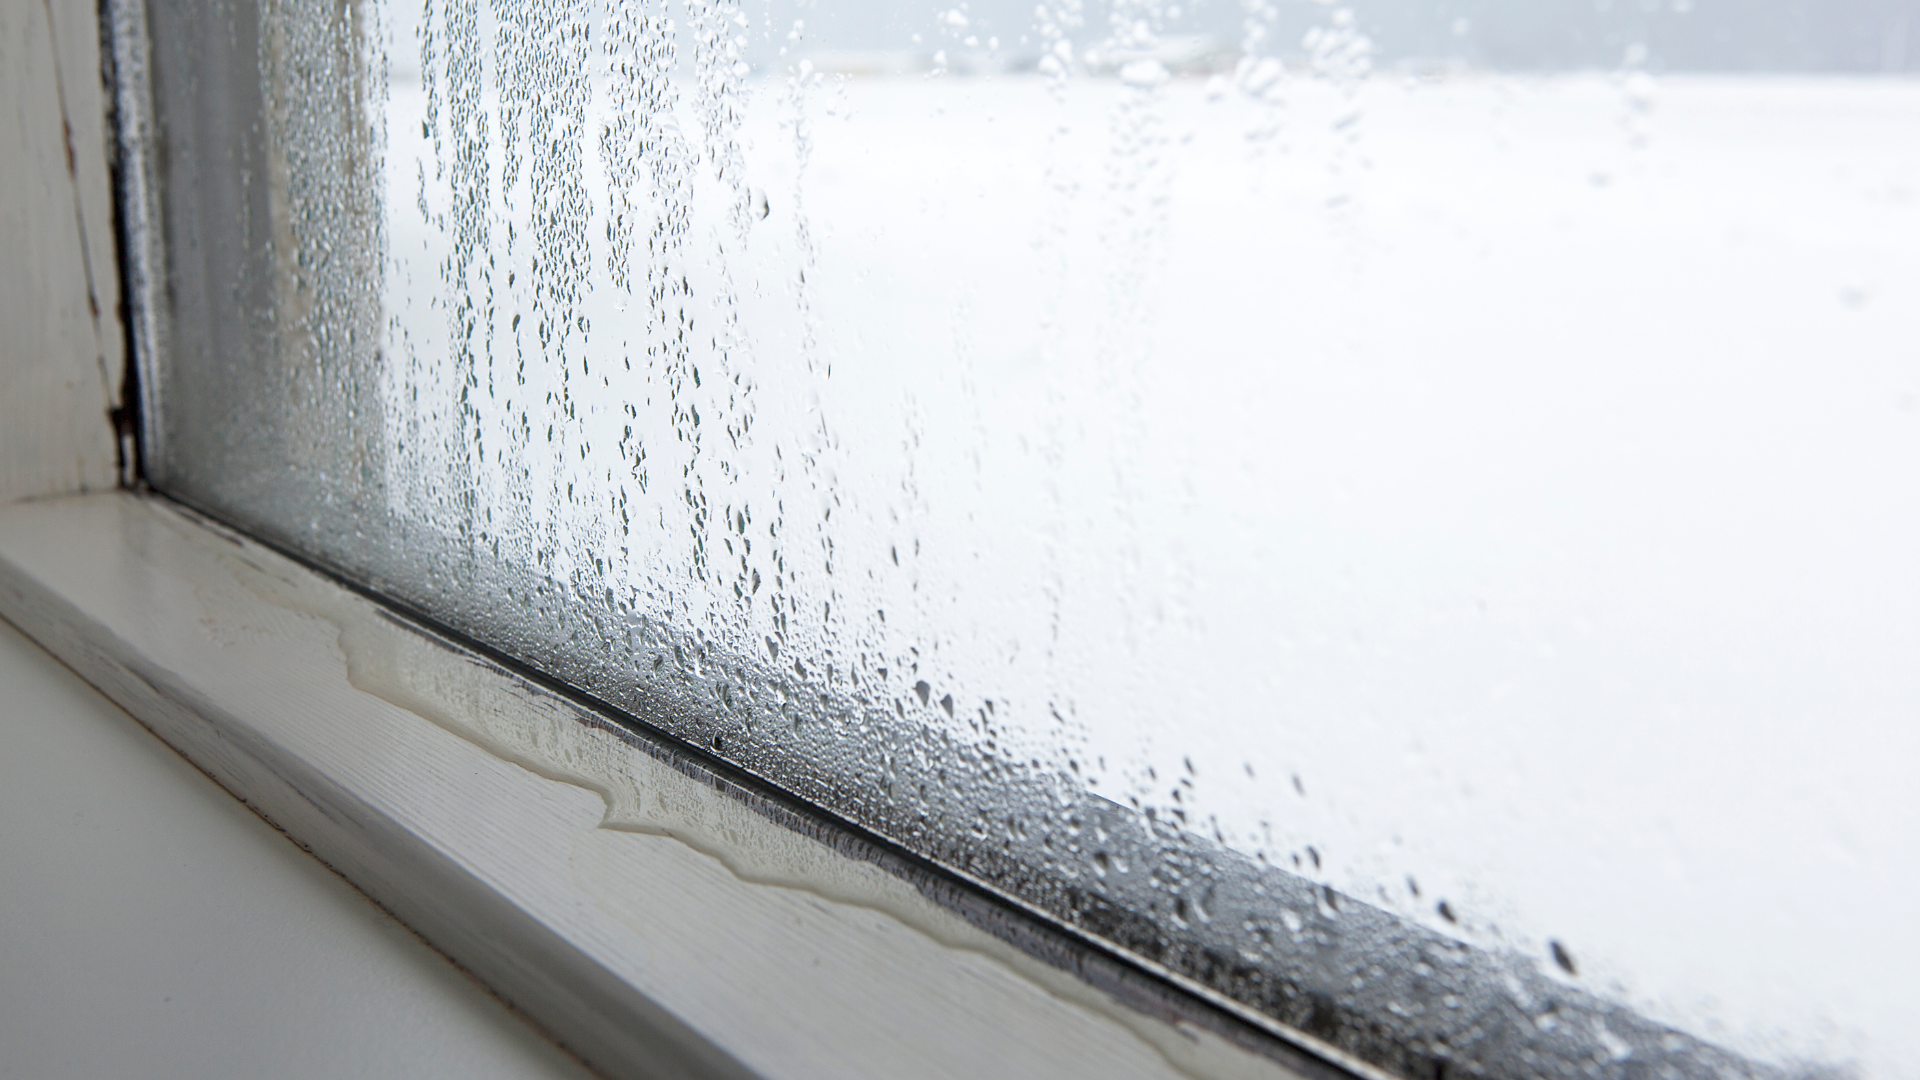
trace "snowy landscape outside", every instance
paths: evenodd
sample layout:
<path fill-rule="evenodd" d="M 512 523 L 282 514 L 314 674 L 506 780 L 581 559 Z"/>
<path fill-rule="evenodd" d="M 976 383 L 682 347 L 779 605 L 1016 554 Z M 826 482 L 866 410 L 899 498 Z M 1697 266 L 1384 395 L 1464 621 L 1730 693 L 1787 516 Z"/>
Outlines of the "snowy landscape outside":
<path fill-rule="evenodd" d="M 376 407 L 384 426 L 377 474 L 328 481 L 379 494 L 397 530 L 458 557 L 335 547 L 427 608 L 471 602 L 473 624 L 534 661 L 563 652 L 617 675 L 651 664 L 634 628 L 662 624 L 736 659 L 857 701 L 894 725 L 728 731 L 713 752 L 828 772 L 847 790 L 904 805 L 932 785 L 991 794 L 999 765 L 1048 777 L 1496 953 L 1759 1061 L 1919 1077 L 1920 797 L 1920 5 L 1796 4 L 1326 4 L 1289 0 L 958 5 L 438 2 L 366 13 L 368 118 L 380 177 Z M 1065 877 L 1127 873 L 1058 821 L 1011 826 L 983 819 L 925 826 L 1048 851 Z M 514 614 L 537 578 L 565 611 Z M 316 446 L 342 428 L 311 419 Z"/>

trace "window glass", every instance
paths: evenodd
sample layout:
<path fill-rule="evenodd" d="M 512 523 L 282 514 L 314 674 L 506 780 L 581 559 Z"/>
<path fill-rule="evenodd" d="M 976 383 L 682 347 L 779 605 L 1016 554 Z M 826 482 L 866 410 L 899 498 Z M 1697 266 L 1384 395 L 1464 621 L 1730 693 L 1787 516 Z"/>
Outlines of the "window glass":
<path fill-rule="evenodd" d="M 1909 1075 L 1920 1048 L 1912 1021 L 1920 723 L 1920 5 L 1911 0 L 1192 0 L 732 3 L 697 0 L 151 3 L 152 78 L 167 289 L 146 353 L 157 391 L 147 456 L 156 486 L 281 542 L 831 810 L 1250 1008 L 1395 1070 L 1712 1072 L 1854 1063 L 1869 1076 Z"/>

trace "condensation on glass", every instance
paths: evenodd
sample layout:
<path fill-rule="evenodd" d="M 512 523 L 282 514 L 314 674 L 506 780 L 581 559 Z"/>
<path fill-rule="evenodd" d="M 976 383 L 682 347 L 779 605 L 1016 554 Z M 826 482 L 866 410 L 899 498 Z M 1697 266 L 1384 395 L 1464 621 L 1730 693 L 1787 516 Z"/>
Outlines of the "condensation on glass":
<path fill-rule="evenodd" d="M 1913 1071 L 1920 734 L 1920 5 L 1911 0 L 1565 0 L 774 2 L 147 0 L 164 293 L 153 299 L 150 472 L 158 487 L 282 542 L 804 797 L 1229 999 L 1395 1071 L 1636 1076 Z"/>

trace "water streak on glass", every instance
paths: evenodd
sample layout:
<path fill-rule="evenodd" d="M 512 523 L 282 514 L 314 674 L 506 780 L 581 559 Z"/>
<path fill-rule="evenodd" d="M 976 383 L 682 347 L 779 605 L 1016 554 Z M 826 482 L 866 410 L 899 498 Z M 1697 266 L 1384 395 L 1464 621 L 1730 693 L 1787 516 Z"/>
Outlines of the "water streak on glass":
<path fill-rule="evenodd" d="M 890 4 L 859 0 L 150 1 L 169 282 L 157 486 L 303 552 L 778 785 L 1252 1011 L 1407 1075 L 1461 1067 L 1499 1075 L 1910 1075 L 1920 1051 L 1901 974 L 1920 961 L 1910 904 L 1920 848 L 1920 619 L 1920 7 L 1912 1 L 1241 0 Z"/>

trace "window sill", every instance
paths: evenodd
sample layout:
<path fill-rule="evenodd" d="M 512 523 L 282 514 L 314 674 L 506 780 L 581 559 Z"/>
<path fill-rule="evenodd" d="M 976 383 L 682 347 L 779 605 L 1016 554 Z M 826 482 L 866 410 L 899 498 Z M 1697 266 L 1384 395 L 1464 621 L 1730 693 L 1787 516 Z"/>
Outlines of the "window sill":
<path fill-rule="evenodd" d="M 0 1071 L 11 1077 L 139 1077 L 145 1080 L 201 1080 L 208 1077 L 272 1077 L 276 1080 L 333 1080 L 345 1076 L 403 1076 L 413 1080 L 588 1080 L 587 1070 L 336 875 L 298 849 L 31 641 L 0 620 L 0 805 Z"/>
<path fill-rule="evenodd" d="M 118 493 L 24 503 L 0 510 L 0 611 L 233 793 L 542 1025 L 556 1040 L 610 1076 L 1337 1076 L 1336 1070 L 1085 950 L 1078 950 L 887 853 L 804 819 L 804 812 L 413 623 L 258 544 L 226 532 L 160 499 Z"/>

